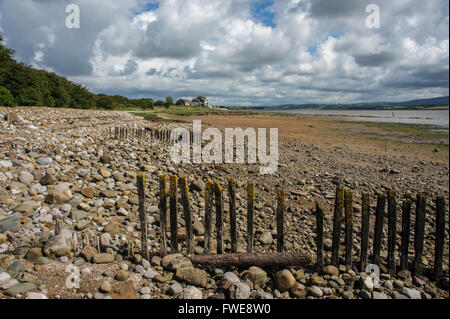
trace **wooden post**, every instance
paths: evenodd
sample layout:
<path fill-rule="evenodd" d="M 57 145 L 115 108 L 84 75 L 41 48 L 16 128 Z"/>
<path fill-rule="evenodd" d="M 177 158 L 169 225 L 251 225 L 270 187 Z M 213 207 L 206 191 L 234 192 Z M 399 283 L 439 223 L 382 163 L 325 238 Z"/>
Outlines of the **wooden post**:
<path fill-rule="evenodd" d="M 220 186 L 218 182 L 214 182 L 215 203 L 216 215 L 216 220 L 217 242 L 217 253 L 222 255 L 223 251 L 223 194 L 223 190 L 221 186 Z"/>
<path fill-rule="evenodd" d="M 178 180 L 176 175 L 171 175 L 170 178 L 170 220 L 171 242 L 171 253 L 178 253 L 177 226 L 178 222 L 177 221 L 178 209 L 177 194 L 177 182 Z"/>
<path fill-rule="evenodd" d="M 352 198 L 353 192 L 350 190 L 346 191 L 345 192 L 345 246 L 345 265 L 348 270 L 352 268 L 352 259 L 353 237 L 353 220 L 354 216 L 353 207 L 353 202 Z"/>
<path fill-rule="evenodd" d="M 284 202 L 285 198 L 285 194 L 284 190 L 280 189 L 277 193 L 277 252 L 283 252 L 284 244 L 284 218 L 285 204 Z"/>
<path fill-rule="evenodd" d="M 415 275 L 422 275 L 422 260 L 424 241 L 425 222 L 426 200 L 427 200 L 426 195 L 422 194 L 417 194 L 416 211 L 416 215 L 415 234 L 414 241 L 415 255 L 414 259 L 413 270 Z"/>
<path fill-rule="evenodd" d="M 55 221 L 55 236 L 57 236 L 61 234 L 62 228 L 62 218 L 56 214 L 54 215 Z"/>
<path fill-rule="evenodd" d="M 396 237 L 397 229 L 396 231 L 397 222 L 396 205 L 395 192 L 391 189 L 388 193 L 388 247 L 387 264 L 388 272 L 392 275 L 396 273 Z"/>
<path fill-rule="evenodd" d="M 321 273 L 323 269 L 324 264 L 323 249 L 323 223 L 324 213 L 317 200 L 316 203 L 316 232 L 317 238 L 316 236 L 317 254 L 317 262 L 316 266 L 317 268 L 317 272 Z"/>
<path fill-rule="evenodd" d="M 127 243 L 127 259 L 130 260 L 134 259 L 134 240 L 129 240 Z"/>
<path fill-rule="evenodd" d="M 247 195 L 248 199 L 247 204 L 247 252 L 249 253 L 253 253 L 253 243 L 254 237 L 253 233 L 254 221 L 254 201 L 255 197 L 254 188 L 254 183 L 252 182 L 248 182 L 247 189 Z"/>
<path fill-rule="evenodd" d="M 405 199 L 402 206 L 402 219 L 401 252 L 401 270 L 408 270 L 408 261 L 410 233 L 410 227 L 411 205 L 411 201 Z"/>
<path fill-rule="evenodd" d="M 229 204 L 230 212 L 230 226 L 231 248 L 231 252 L 236 254 L 237 250 L 237 230 L 236 209 L 236 189 L 235 191 L 236 183 L 236 179 L 232 178 L 228 181 Z"/>
<path fill-rule="evenodd" d="M 204 250 L 204 254 L 207 255 L 210 253 L 211 249 L 211 241 L 212 219 L 213 195 L 213 184 L 211 181 L 207 181 L 205 185 L 205 231 Z"/>
<path fill-rule="evenodd" d="M 142 257 L 147 260 L 149 260 L 148 237 L 148 232 L 146 215 L 145 208 L 145 173 L 137 174 L 138 201 L 139 203 L 139 214 L 141 230 L 142 253 Z"/>
<path fill-rule="evenodd" d="M 386 197 L 384 194 L 378 194 L 377 199 L 376 216 L 375 225 L 375 229 L 373 247 L 373 264 L 380 265 L 380 256 L 382 239 L 385 213 Z"/>
<path fill-rule="evenodd" d="M 186 233 L 188 254 L 192 254 L 194 252 L 193 239 L 193 233 L 191 216 L 190 205 L 189 191 L 188 187 L 187 178 L 185 177 L 181 177 L 180 180 L 180 188 L 182 204 L 183 208 L 183 212 L 185 220 Z"/>
<path fill-rule="evenodd" d="M 161 242 L 161 254 L 164 255 L 167 253 L 166 235 L 167 219 L 167 180 L 168 176 L 166 175 L 161 175 L 160 178 L 160 200 L 159 204 L 160 214 L 160 220 Z"/>
<path fill-rule="evenodd" d="M 362 233 L 361 238 L 361 261 L 360 259 L 361 272 L 365 272 L 368 263 L 367 258 L 367 254 L 369 243 L 369 230 L 370 218 L 369 220 L 370 214 L 370 196 L 367 192 L 362 195 L 362 214 L 361 221 L 362 225 L 361 230 Z"/>
<path fill-rule="evenodd" d="M 445 200 L 443 196 L 439 196 L 436 200 L 436 223 L 435 246 L 435 250 L 434 273 L 434 277 L 435 281 L 439 282 L 442 278 L 443 274 L 443 258 L 445 238 Z"/>
<path fill-rule="evenodd" d="M 100 237 L 101 236 L 96 236 L 96 241 L 97 251 L 100 255 L 101 251 L 100 238 Z"/>
<path fill-rule="evenodd" d="M 342 218 L 342 212 L 344 205 L 344 188 L 342 185 L 338 185 L 336 189 L 336 193 L 334 211 L 333 221 L 332 242 L 332 251 L 331 264 L 336 267 L 339 267 L 339 250 L 340 238 Z"/>

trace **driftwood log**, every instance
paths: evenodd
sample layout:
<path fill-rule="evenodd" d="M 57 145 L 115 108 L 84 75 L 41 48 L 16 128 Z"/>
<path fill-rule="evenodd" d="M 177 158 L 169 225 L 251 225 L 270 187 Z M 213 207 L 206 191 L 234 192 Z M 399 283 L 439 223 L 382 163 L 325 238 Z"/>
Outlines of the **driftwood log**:
<path fill-rule="evenodd" d="M 276 266 L 291 266 L 312 267 L 312 260 L 310 256 L 304 253 L 290 252 L 279 252 L 277 253 L 239 253 L 215 255 L 193 255 L 189 257 L 192 263 L 207 266 L 217 267 L 240 266 L 244 267 L 249 266 L 269 267 Z"/>

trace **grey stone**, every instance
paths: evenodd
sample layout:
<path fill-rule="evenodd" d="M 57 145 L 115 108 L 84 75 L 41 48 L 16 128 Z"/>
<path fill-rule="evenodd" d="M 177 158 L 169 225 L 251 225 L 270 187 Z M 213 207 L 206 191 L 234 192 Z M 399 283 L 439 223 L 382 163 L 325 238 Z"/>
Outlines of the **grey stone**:
<path fill-rule="evenodd" d="M 308 290 L 308 294 L 314 297 L 322 297 L 323 295 L 323 291 L 317 286 L 311 286 Z"/>
<path fill-rule="evenodd" d="M 112 288 L 112 287 L 111 283 L 107 280 L 103 280 L 101 283 L 99 288 L 100 292 L 107 293 L 111 292 Z"/>
<path fill-rule="evenodd" d="M 44 166 L 48 166 L 51 165 L 52 161 L 52 159 L 47 157 L 40 157 L 35 161 L 39 164 Z"/>
<path fill-rule="evenodd" d="M 84 211 L 78 210 L 74 211 L 72 211 L 70 215 L 73 220 L 77 221 L 77 222 L 87 218 L 89 214 L 89 213 Z"/>
<path fill-rule="evenodd" d="M 41 256 L 41 257 L 38 258 L 35 263 L 38 265 L 46 265 L 51 263 L 52 261 L 52 260 L 46 257 Z"/>
<path fill-rule="evenodd" d="M 261 243 L 266 244 L 271 244 L 273 242 L 273 238 L 271 232 L 263 232 L 259 237 L 258 239 Z"/>
<path fill-rule="evenodd" d="M 176 271 L 176 278 L 183 281 L 187 282 L 189 284 L 202 287 L 206 287 L 207 283 L 208 274 L 203 270 L 196 268 L 181 268 Z"/>
<path fill-rule="evenodd" d="M 68 255 L 71 251 L 71 245 L 70 241 L 66 239 L 67 238 L 62 235 L 58 235 L 51 238 L 45 243 L 44 250 L 43 250 L 45 255 L 48 256 L 53 256 L 60 257 Z"/>
<path fill-rule="evenodd" d="M 375 299 L 392 299 L 389 296 L 384 293 L 375 291 L 373 292 L 372 293 L 372 298 Z"/>
<path fill-rule="evenodd" d="M 259 267 L 255 266 L 252 266 L 247 270 L 242 273 L 242 277 L 244 280 L 249 279 L 253 284 L 254 285 L 256 284 L 260 286 L 264 285 L 268 280 L 268 278 L 267 274 L 264 270 Z"/>
<path fill-rule="evenodd" d="M 231 283 L 236 284 L 240 282 L 240 281 L 239 277 L 232 272 L 227 272 L 223 275 L 223 279 L 226 280 L 230 281 Z"/>
<path fill-rule="evenodd" d="M 28 292 L 36 289 L 36 287 L 33 283 L 27 282 L 25 283 L 20 283 L 13 286 L 6 290 L 5 294 L 9 296 L 14 297 L 18 295 L 19 294 L 24 294 Z"/>
<path fill-rule="evenodd" d="M 177 282 L 176 282 L 170 286 L 168 290 L 168 294 L 173 295 L 171 296 L 176 296 L 181 293 L 183 289 L 181 285 Z"/>
<path fill-rule="evenodd" d="M 190 188 L 192 191 L 203 192 L 205 189 L 205 183 L 201 180 L 196 180 L 192 182 L 191 181 Z"/>
<path fill-rule="evenodd" d="M 235 298 L 238 299 L 248 299 L 250 295 L 250 288 L 247 284 L 243 283 L 238 283 L 237 285 L 236 283 Z"/>
<path fill-rule="evenodd" d="M 12 274 L 16 274 L 25 271 L 25 268 L 23 264 L 20 260 L 17 260 L 10 264 L 10 266 L 8 268 L 8 272 Z"/>
<path fill-rule="evenodd" d="M 203 299 L 202 292 L 197 288 L 192 286 L 188 286 L 182 290 L 178 297 L 178 299 Z"/>
<path fill-rule="evenodd" d="M 21 226 L 20 220 L 22 216 L 20 213 L 16 213 L 6 218 L 0 220 L 0 233 L 7 232 L 13 232 L 15 233 L 20 231 L 20 224 Z"/>
<path fill-rule="evenodd" d="M 400 293 L 410 298 L 411 299 L 422 299 L 421 297 L 421 293 L 417 290 L 405 287 L 404 286 L 400 292 Z"/>
<path fill-rule="evenodd" d="M 284 292 L 288 290 L 294 285 L 296 281 L 295 278 L 289 270 L 285 269 L 278 272 L 277 273 L 275 277 L 275 282 L 277 287 L 280 292 Z"/>
<path fill-rule="evenodd" d="M 203 223 L 199 221 L 195 221 L 193 225 L 193 231 L 195 235 L 199 236 L 204 235 L 205 231 L 205 229 Z"/>
<path fill-rule="evenodd" d="M 100 254 L 95 254 L 92 259 L 94 263 L 100 264 L 105 263 L 110 263 L 114 261 L 114 257 L 112 254 L 104 253 L 98 253 Z"/>
<path fill-rule="evenodd" d="M 21 171 L 19 174 L 18 178 L 20 182 L 26 185 L 27 185 L 31 184 L 34 180 L 34 176 L 30 173 L 26 171 Z"/>

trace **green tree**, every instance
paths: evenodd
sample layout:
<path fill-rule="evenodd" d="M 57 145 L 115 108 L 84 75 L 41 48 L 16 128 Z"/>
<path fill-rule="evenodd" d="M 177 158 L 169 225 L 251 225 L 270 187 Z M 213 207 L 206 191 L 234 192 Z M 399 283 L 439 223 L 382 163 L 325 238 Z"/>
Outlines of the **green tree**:
<path fill-rule="evenodd" d="M 173 99 L 171 96 L 168 96 L 167 98 L 166 96 L 165 107 L 168 107 L 174 104 Z"/>
<path fill-rule="evenodd" d="M 164 101 L 160 100 L 157 100 L 154 104 L 155 106 L 159 106 L 160 107 L 165 105 Z"/>
<path fill-rule="evenodd" d="M 7 88 L 0 86 L 0 106 L 6 106 L 11 107 L 16 105 L 13 97 Z"/>

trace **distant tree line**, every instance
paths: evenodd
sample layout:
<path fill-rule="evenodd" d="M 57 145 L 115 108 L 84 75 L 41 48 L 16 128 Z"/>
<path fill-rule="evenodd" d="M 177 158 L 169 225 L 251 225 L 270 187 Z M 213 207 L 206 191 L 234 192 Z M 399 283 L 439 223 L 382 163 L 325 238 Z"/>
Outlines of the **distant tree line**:
<path fill-rule="evenodd" d="M 128 108 L 134 107 L 144 109 L 153 108 L 154 104 L 152 99 L 129 99 L 119 95 L 111 96 L 103 94 L 96 95 L 83 86 L 70 81 L 63 77 L 59 76 L 54 73 L 35 69 L 22 63 L 19 63 L 13 59 L 14 51 L 4 46 L 2 38 L 0 34 L 0 106 L 38 106 L 61 107 L 89 109 L 92 108 L 107 109 Z"/>

